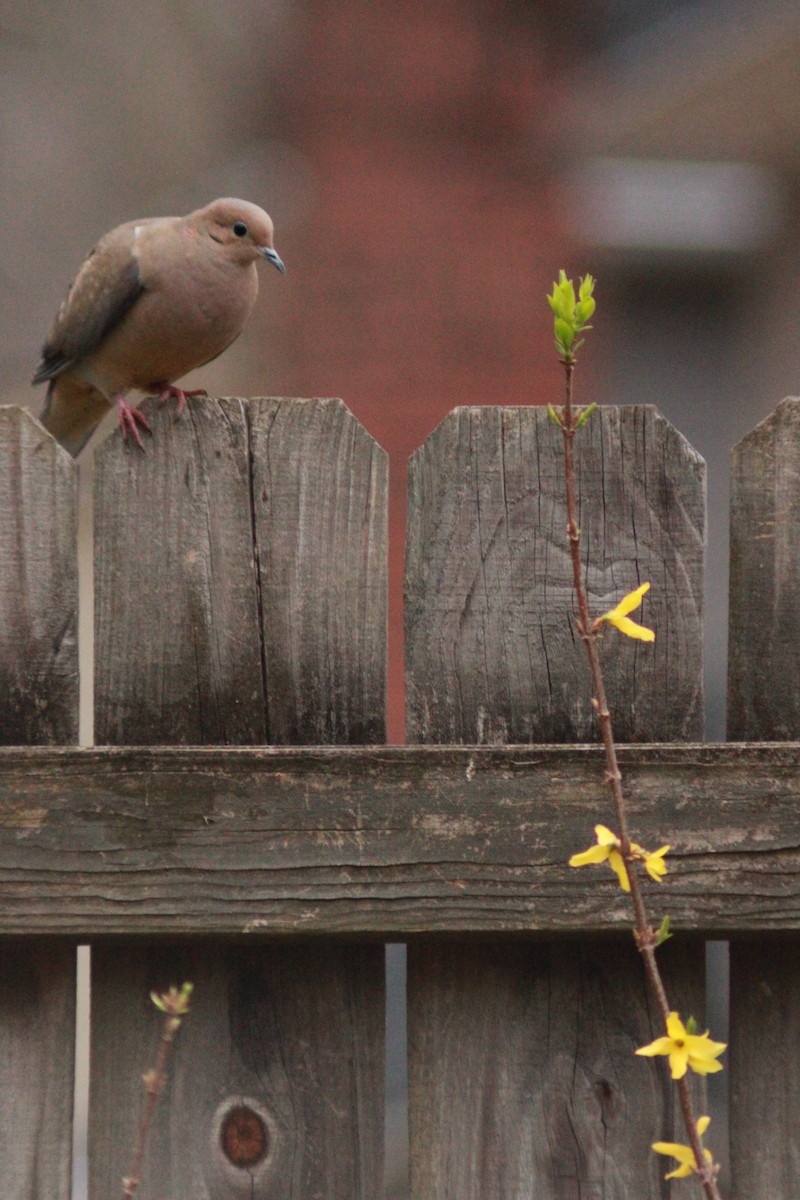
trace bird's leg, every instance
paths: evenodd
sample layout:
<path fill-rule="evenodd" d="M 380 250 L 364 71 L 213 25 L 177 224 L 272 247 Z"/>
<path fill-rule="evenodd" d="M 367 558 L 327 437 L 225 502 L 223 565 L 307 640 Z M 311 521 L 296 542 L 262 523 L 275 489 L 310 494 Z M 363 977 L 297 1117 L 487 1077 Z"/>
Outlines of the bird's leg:
<path fill-rule="evenodd" d="M 180 414 L 186 405 L 187 399 L 195 397 L 206 397 L 208 392 L 204 389 L 196 389 L 186 391 L 165 382 L 157 382 L 151 385 L 154 391 L 158 391 L 159 402 L 163 404 L 172 399 L 177 399 L 176 415 Z"/>
<path fill-rule="evenodd" d="M 128 404 L 123 394 L 113 397 L 113 402 L 117 407 L 123 439 L 127 441 L 129 431 L 133 439 L 143 452 L 144 446 L 139 431 L 139 425 L 150 434 L 152 432 L 144 415 L 140 410 Z"/>

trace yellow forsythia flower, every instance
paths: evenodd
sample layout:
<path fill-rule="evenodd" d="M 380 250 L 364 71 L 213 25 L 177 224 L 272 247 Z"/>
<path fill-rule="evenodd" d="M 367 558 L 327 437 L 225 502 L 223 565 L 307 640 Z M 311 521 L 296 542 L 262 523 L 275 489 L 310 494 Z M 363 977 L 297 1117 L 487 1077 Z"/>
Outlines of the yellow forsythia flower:
<path fill-rule="evenodd" d="M 697 1171 L 697 1165 L 694 1153 L 691 1147 L 675 1143 L 657 1142 L 652 1144 L 652 1149 L 661 1154 L 668 1155 L 676 1159 L 679 1164 L 677 1168 L 665 1175 L 666 1180 L 686 1177 Z M 701 1116 L 696 1123 L 697 1134 L 701 1137 L 710 1124 L 710 1116 Z M 710 1151 L 703 1147 L 703 1153 L 709 1163 L 713 1162 L 713 1157 Z"/>
<path fill-rule="evenodd" d="M 716 1059 L 726 1048 L 726 1044 L 712 1041 L 708 1036 L 708 1031 L 700 1035 L 689 1033 L 677 1013 L 671 1012 L 667 1021 L 667 1036 L 657 1039 L 647 1046 L 637 1049 L 635 1053 L 642 1056 L 668 1055 L 673 1079 L 679 1079 L 685 1075 L 688 1068 L 699 1074 L 704 1075 L 722 1070 L 724 1066 Z"/>
<path fill-rule="evenodd" d="M 568 862 L 570 866 L 575 867 L 607 861 L 617 875 L 621 888 L 626 892 L 630 892 L 630 883 L 626 866 L 620 851 L 621 844 L 618 838 L 605 826 L 599 824 L 594 827 L 598 843 L 583 852 L 573 855 Z"/>
<path fill-rule="evenodd" d="M 629 619 L 628 614 L 639 606 L 645 593 L 650 589 L 650 583 L 646 582 L 634 591 L 626 595 L 616 607 L 598 618 L 598 622 L 612 624 L 623 633 L 630 637 L 649 642 L 656 640 L 654 631 L 640 625 Z"/>
<path fill-rule="evenodd" d="M 645 851 L 641 852 L 645 868 L 653 880 L 659 883 L 667 872 L 667 868 L 664 860 L 664 856 L 670 848 L 670 845 L 665 845 L 655 852 L 650 853 Z M 635 850 L 640 852 L 641 848 L 637 846 Z"/>

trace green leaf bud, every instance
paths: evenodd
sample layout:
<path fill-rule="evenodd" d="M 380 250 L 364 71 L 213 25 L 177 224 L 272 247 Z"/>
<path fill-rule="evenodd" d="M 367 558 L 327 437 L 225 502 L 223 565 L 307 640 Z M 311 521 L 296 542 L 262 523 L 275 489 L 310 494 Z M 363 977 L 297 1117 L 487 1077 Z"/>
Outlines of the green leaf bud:
<path fill-rule="evenodd" d="M 574 340 L 575 335 L 575 331 L 572 325 L 566 320 L 560 317 L 556 317 L 555 322 L 555 331 L 558 342 L 562 345 L 565 351 L 569 351 Z"/>
<path fill-rule="evenodd" d="M 591 417 L 598 407 L 597 402 L 592 402 L 591 404 L 581 410 L 575 424 L 576 429 L 584 425 Z"/>
<path fill-rule="evenodd" d="M 656 939 L 655 943 L 656 947 L 660 946 L 668 939 L 673 936 L 670 930 L 670 920 L 669 916 L 665 916 L 662 921 L 656 934 Z"/>
<path fill-rule="evenodd" d="M 594 312 L 596 307 L 596 303 L 591 297 L 581 301 L 576 305 L 575 314 L 575 318 L 579 325 L 583 325 L 590 319 Z"/>

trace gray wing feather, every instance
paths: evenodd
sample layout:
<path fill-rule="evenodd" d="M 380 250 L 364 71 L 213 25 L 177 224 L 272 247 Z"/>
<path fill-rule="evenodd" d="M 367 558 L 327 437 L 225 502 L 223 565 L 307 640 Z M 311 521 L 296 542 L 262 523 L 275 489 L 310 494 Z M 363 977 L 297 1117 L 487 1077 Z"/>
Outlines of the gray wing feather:
<path fill-rule="evenodd" d="M 144 290 L 137 260 L 131 252 L 132 226 L 121 226 L 101 240 L 86 259 L 68 292 L 42 349 L 42 358 L 31 381 L 35 384 L 53 379 L 91 353 L 123 319 Z"/>

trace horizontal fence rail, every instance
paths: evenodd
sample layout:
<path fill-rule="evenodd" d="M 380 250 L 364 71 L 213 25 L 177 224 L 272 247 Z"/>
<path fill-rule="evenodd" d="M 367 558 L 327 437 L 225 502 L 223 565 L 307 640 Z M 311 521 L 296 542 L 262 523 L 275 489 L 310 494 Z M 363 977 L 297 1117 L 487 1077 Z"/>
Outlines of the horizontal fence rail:
<path fill-rule="evenodd" d="M 569 855 L 591 842 L 593 825 L 604 815 L 603 757 L 599 746 L 525 746 L 502 747 L 365 747 L 294 749 L 190 749 L 0 750 L 0 877 L 3 881 L 0 932 L 9 934 L 142 935 L 205 934 L 271 936 L 358 933 L 396 937 L 424 933 L 606 933 L 630 928 L 629 904 L 610 871 L 570 869 Z M 669 828 L 669 890 L 651 887 L 678 927 L 716 936 L 736 932 L 800 930 L 800 747 L 795 744 L 665 745 L 620 747 L 620 762 L 630 794 L 631 821 L 644 845 L 656 845 Z"/>

